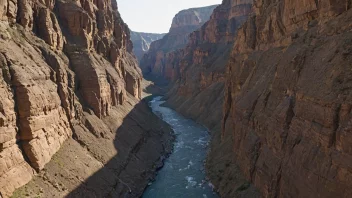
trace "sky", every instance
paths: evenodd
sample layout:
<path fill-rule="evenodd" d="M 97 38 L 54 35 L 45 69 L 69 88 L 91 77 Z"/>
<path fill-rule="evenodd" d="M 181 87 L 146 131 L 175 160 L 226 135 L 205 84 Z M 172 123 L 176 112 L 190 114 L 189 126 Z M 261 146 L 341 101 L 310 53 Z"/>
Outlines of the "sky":
<path fill-rule="evenodd" d="M 119 11 L 125 23 L 127 23 L 130 29 L 134 31 L 140 32 L 159 33 L 167 33 L 171 25 L 173 17 L 181 10 L 196 7 L 202 7 L 217 4 L 221 4 L 222 0 L 117 0 L 118 6 Z"/>

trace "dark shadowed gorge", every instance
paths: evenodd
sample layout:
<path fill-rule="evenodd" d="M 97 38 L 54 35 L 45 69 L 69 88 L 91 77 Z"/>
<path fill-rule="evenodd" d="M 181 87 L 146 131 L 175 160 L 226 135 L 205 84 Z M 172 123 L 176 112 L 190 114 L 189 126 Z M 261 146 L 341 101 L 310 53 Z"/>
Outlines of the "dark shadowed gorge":
<path fill-rule="evenodd" d="M 182 10 L 175 16 L 168 34 L 141 33 L 131 31 L 121 18 L 116 0 L 0 0 L 0 198 L 15 197 L 142 197 L 158 186 L 146 189 L 164 163 L 165 158 L 181 145 L 177 135 L 187 128 L 188 137 L 206 131 L 191 120 L 207 127 L 210 132 L 209 152 L 203 169 L 202 155 L 196 163 L 189 163 L 188 169 L 197 164 L 213 185 L 206 188 L 187 177 L 191 188 L 205 188 L 209 196 L 229 198 L 236 197 L 323 197 L 352 197 L 352 21 L 351 0 L 224 0 L 218 5 Z M 165 118 L 147 106 L 151 98 L 146 95 L 163 95 L 164 107 L 157 107 L 168 113 L 171 107 L 178 119 L 167 118 L 177 125 L 168 125 Z M 198 149 L 206 150 L 206 142 L 200 142 Z M 169 197 L 186 197 L 173 194 Z M 143 75 L 153 82 L 143 80 Z"/>

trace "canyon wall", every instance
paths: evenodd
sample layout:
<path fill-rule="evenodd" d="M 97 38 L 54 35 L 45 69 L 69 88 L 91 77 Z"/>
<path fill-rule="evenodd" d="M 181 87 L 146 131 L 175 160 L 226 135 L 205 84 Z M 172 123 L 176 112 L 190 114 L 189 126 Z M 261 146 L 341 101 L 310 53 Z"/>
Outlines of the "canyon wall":
<path fill-rule="evenodd" d="M 209 177 L 222 197 L 260 197 L 259 193 L 254 186 L 250 184 L 235 162 L 232 150 L 233 146 L 231 140 L 221 145 L 221 122 L 223 114 L 224 93 L 224 89 L 226 78 L 226 68 L 235 40 L 238 29 L 248 18 L 253 11 L 252 4 L 253 0 L 238 1 L 224 0 L 221 5 L 215 8 L 208 21 L 196 30 L 188 34 L 188 43 L 182 48 L 173 48 L 165 55 L 162 53 L 155 53 L 152 48 L 153 44 L 156 45 L 160 44 L 161 40 L 153 43 L 150 50 L 141 61 L 142 69 L 148 78 L 150 76 L 157 81 L 161 77 L 167 79 L 170 83 L 170 88 L 164 98 L 167 100 L 166 105 L 173 108 L 185 116 L 193 119 L 209 128 L 212 134 L 211 151 L 206 164 Z M 148 56 L 152 54 L 154 56 L 148 60 Z"/>
<path fill-rule="evenodd" d="M 138 61 L 140 61 L 144 55 L 144 54 L 148 52 L 151 44 L 153 42 L 162 39 L 165 35 L 164 33 L 158 34 L 160 33 L 150 33 L 138 32 L 130 31 L 131 36 L 131 40 L 133 44 L 133 51 Z"/>
<path fill-rule="evenodd" d="M 211 129 L 219 125 L 222 115 L 221 109 L 223 101 L 223 97 L 218 97 L 223 95 L 223 90 L 225 79 L 226 63 L 227 63 L 237 30 L 245 21 L 252 11 L 251 0 L 238 2 L 234 1 L 225 1 L 215 9 L 209 20 L 199 29 L 193 32 L 189 36 L 189 42 L 185 48 L 172 53 L 173 57 L 177 57 L 177 64 L 173 67 L 177 72 L 176 78 L 169 78 L 166 74 L 166 77 L 174 82 L 173 87 L 167 95 L 168 103 L 183 114 L 207 125 Z M 173 65 L 174 61 L 165 63 L 167 65 Z M 210 116 L 207 111 L 214 110 Z"/>
<path fill-rule="evenodd" d="M 257 0 L 253 1 L 224 0 L 222 4 L 214 10 L 210 20 L 198 30 L 190 34 L 189 43 L 185 48 L 169 53 L 162 75 L 173 82 L 170 91 L 166 94 L 167 104 L 187 116 L 207 126 L 212 132 L 213 139 L 206 166 L 209 177 L 222 197 L 352 197 L 352 168 L 350 123 L 351 117 L 350 91 L 351 39 L 351 0 L 334 1 L 324 0 L 319 1 L 301 0 L 296 1 L 288 0 Z"/>
<path fill-rule="evenodd" d="M 92 196 L 122 195 L 126 193 L 136 196 L 140 196 L 160 161 L 160 156 L 167 153 L 170 130 L 167 125 L 159 121 L 140 100 L 142 75 L 135 58 L 132 54 L 132 44 L 128 27 L 123 22 L 118 12 L 116 0 L 97 1 L 89 0 L 72 1 L 62 0 L 0 0 L 0 62 L 1 72 L 0 81 L 1 85 L 0 116 L 0 197 L 8 197 L 18 188 L 31 181 L 28 185 L 16 192 L 16 196 L 42 196 L 47 197 L 68 195 L 72 191 L 80 193 L 80 185 L 86 186 Z M 96 186 L 83 185 L 94 173 L 99 174 L 105 163 L 111 165 L 108 175 L 104 178 L 109 181 Z M 142 165 L 146 172 L 140 178 L 134 177 L 142 173 L 130 169 L 144 160 L 140 158 L 148 158 Z M 126 174 L 135 179 L 126 181 Z M 135 155 L 139 156 L 140 160 L 134 160 Z"/>
<path fill-rule="evenodd" d="M 174 54 L 173 52 L 186 46 L 189 40 L 189 34 L 199 28 L 207 21 L 208 21 L 210 16 L 217 5 L 207 6 L 209 7 L 193 8 L 189 9 L 180 11 L 173 19 L 172 24 L 169 31 L 163 38 L 152 43 L 148 52 L 143 57 L 140 62 L 140 66 L 144 74 L 148 74 L 156 76 L 170 78 L 174 79 L 178 77 L 178 70 L 173 68 L 178 64 L 180 54 L 176 52 Z"/>
<path fill-rule="evenodd" d="M 238 33 L 227 70 L 225 93 L 224 115 L 222 126 L 222 137 L 223 141 L 231 139 L 234 143 L 232 149 L 235 161 L 247 179 L 256 186 L 264 197 L 352 197 L 352 173 L 351 132 L 350 128 L 351 118 L 351 68 L 352 58 L 351 54 L 352 22 L 351 1 L 345 0 L 336 1 L 322 0 L 318 1 L 302 0 L 281 0 L 277 1 L 257 0 L 253 6 L 254 13 L 242 27 Z"/>
<path fill-rule="evenodd" d="M 205 125 L 210 129 L 212 136 L 211 147 L 206 166 L 209 178 L 215 186 L 217 190 L 222 197 L 261 197 L 256 188 L 250 183 L 234 160 L 233 147 L 233 142 L 230 140 L 221 142 L 221 122 L 223 115 L 224 94 L 226 78 L 226 67 L 228 63 L 235 40 L 238 29 L 246 21 L 253 11 L 252 4 L 253 0 L 242 1 L 224 0 L 221 5 L 216 8 L 208 21 L 199 29 L 190 34 L 190 40 L 186 47 L 171 53 L 174 60 L 167 61 L 165 65 L 172 65 L 172 67 L 166 67 L 166 70 L 173 68 L 172 72 L 167 72 L 163 75 L 172 82 L 171 89 L 166 95 L 167 105 L 175 109 L 184 115 L 193 119 Z M 170 73 L 177 73 L 177 75 L 167 75 Z"/>

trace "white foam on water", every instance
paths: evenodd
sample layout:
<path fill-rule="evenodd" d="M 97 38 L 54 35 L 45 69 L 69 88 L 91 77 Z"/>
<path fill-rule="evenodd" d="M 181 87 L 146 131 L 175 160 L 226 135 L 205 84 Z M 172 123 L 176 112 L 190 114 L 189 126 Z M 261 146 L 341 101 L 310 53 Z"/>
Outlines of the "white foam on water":
<path fill-rule="evenodd" d="M 189 162 L 189 166 L 193 166 L 194 164 L 191 159 Z"/>
<path fill-rule="evenodd" d="M 179 169 L 179 173 L 180 172 L 190 169 L 190 165 L 187 166 L 187 167 Z"/>
<path fill-rule="evenodd" d="M 198 145 L 203 146 L 207 146 L 208 142 L 209 141 L 206 141 L 204 137 L 202 137 L 199 139 L 194 141 L 194 143 L 196 143 Z"/>
<path fill-rule="evenodd" d="M 177 149 L 184 148 L 184 142 L 181 140 L 175 143 L 175 148 Z"/>
<path fill-rule="evenodd" d="M 194 181 L 194 178 L 189 176 L 186 176 L 185 179 L 187 180 L 188 184 L 188 186 L 193 187 L 197 185 L 197 183 L 198 182 Z"/>
<path fill-rule="evenodd" d="M 153 99 L 150 105 L 154 113 L 169 124 L 173 128 L 176 139 L 174 143 L 174 151 L 170 157 L 165 163 L 165 167 L 161 170 L 164 174 L 158 174 L 156 180 L 162 182 L 157 182 L 149 183 L 150 186 L 145 193 L 146 198 L 161 198 L 168 197 L 167 194 L 170 193 L 179 197 L 192 193 L 198 198 L 210 198 L 219 197 L 212 193 L 210 189 L 214 187 L 212 184 L 205 180 L 205 174 L 203 162 L 205 158 L 205 150 L 209 142 L 209 135 L 207 130 L 206 132 L 204 127 L 199 126 L 191 120 L 185 119 L 171 109 L 159 106 L 164 102 L 160 101 L 160 97 Z M 176 182 L 170 182 L 169 174 L 165 174 L 166 173 L 174 174 L 179 176 L 173 178 Z"/>

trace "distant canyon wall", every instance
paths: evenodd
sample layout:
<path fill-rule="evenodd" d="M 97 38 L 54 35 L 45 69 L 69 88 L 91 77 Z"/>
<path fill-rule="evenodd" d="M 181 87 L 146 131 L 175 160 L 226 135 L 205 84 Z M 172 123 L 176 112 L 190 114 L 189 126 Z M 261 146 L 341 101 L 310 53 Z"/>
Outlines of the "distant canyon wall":
<path fill-rule="evenodd" d="M 152 43 L 148 52 L 143 57 L 140 62 L 140 66 L 144 74 L 150 74 L 161 77 L 174 78 L 178 76 L 177 70 L 172 68 L 178 63 L 179 55 L 178 53 L 172 53 L 176 50 L 181 49 L 186 46 L 189 40 L 189 34 L 202 26 L 206 22 L 208 21 L 216 5 L 208 6 L 209 7 L 193 8 L 189 9 L 180 11 L 173 19 L 171 27 L 169 31 L 163 38 Z"/>
<path fill-rule="evenodd" d="M 138 61 L 140 61 L 144 55 L 146 53 L 149 51 L 151 43 L 158 40 L 162 39 L 165 35 L 163 32 L 163 34 L 155 33 L 150 33 L 138 32 L 130 31 L 131 33 L 131 40 L 133 44 L 133 51 Z"/>

